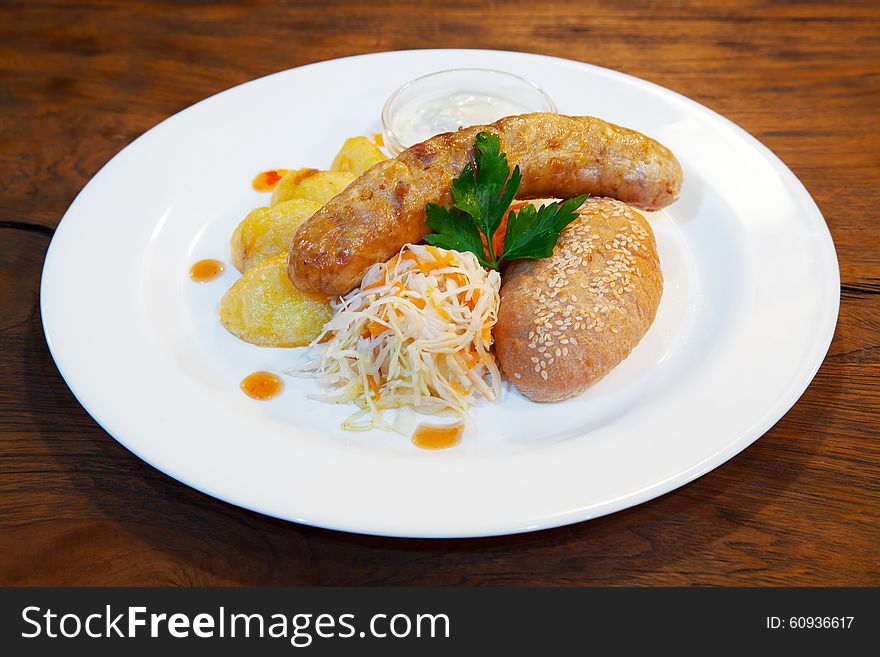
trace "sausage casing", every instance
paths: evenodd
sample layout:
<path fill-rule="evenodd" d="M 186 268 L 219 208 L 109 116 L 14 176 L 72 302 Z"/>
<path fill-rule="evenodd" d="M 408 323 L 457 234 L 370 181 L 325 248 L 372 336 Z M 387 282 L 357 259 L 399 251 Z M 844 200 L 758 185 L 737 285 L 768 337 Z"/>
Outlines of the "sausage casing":
<path fill-rule="evenodd" d="M 683 178 L 679 163 L 667 148 L 643 134 L 591 117 L 573 117 L 543 112 L 507 117 L 487 126 L 476 126 L 435 136 L 406 150 L 396 158 L 377 163 L 315 213 L 297 232 L 291 245 L 288 263 L 289 278 L 302 290 L 340 296 L 355 288 L 370 265 L 387 260 L 405 244 L 419 242 L 429 231 L 425 222 L 425 204 L 451 205 L 451 184 L 473 155 L 476 134 L 482 131 L 497 134 L 511 168 L 518 164 L 523 178 L 516 198 L 566 198 L 583 194 L 612 197 L 646 210 L 660 209 L 677 199 Z"/>

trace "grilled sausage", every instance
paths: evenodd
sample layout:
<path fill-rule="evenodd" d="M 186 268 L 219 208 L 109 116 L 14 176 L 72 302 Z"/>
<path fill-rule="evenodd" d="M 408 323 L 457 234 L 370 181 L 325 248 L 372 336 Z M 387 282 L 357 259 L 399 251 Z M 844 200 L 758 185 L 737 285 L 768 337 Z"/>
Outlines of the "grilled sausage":
<path fill-rule="evenodd" d="M 657 210 L 676 200 L 683 179 L 680 165 L 669 150 L 646 135 L 591 117 L 574 117 L 545 113 L 535 113 L 504 118 L 487 126 L 475 126 L 433 137 L 402 152 L 397 158 L 375 164 L 312 216 L 295 234 L 289 255 L 288 273 L 292 281 L 303 290 L 341 296 L 355 287 L 371 264 L 386 261 L 405 244 L 419 242 L 429 231 L 425 222 L 425 203 L 451 204 L 451 183 L 472 156 L 476 134 L 483 131 L 497 134 L 511 167 L 518 164 L 523 177 L 517 198 L 571 197 L 581 194 L 614 197 L 646 210 Z"/>
<path fill-rule="evenodd" d="M 522 394 L 535 401 L 559 401 L 575 395 L 604 376 L 630 354 L 652 324 L 662 295 L 663 283 L 653 232 L 643 216 L 622 202 L 606 198 L 590 198 L 583 205 L 576 220 L 563 231 L 550 258 L 535 260 L 520 260 L 511 264 L 504 274 L 498 321 L 493 329 L 496 356 L 503 372 Z"/>

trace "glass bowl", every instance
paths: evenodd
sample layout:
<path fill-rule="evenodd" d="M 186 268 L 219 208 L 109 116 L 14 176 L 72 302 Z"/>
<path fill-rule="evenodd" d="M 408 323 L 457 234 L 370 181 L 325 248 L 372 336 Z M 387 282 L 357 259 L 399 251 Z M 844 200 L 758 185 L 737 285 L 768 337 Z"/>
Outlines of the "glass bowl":
<path fill-rule="evenodd" d="M 545 91 L 533 83 L 515 74 L 489 69 L 462 69 L 441 71 L 416 78 L 399 87 L 387 100 L 382 111 L 382 122 L 385 146 L 395 155 L 403 150 L 432 136 L 472 125 L 486 124 L 510 115 L 532 112 L 557 112 L 556 104 Z"/>

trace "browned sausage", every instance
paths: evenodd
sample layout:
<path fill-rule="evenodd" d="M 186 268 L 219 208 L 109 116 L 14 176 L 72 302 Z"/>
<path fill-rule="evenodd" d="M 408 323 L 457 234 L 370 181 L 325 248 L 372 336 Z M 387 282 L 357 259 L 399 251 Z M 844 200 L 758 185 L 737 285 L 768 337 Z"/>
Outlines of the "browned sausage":
<path fill-rule="evenodd" d="M 511 167 L 519 165 L 523 178 L 517 198 L 571 197 L 581 194 L 613 197 L 646 210 L 657 210 L 676 200 L 683 179 L 680 165 L 668 149 L 643 134 L 591 117 L 574 117 L 545 113 L 510 116 L 487 126 L 477 126 L 435 136 L 402 152 L 397 158 L 377 163 L 314 214 L 295 234 L 289 255 L 288 273 L 292 281 L 303 290 L 341 296 L 354 288 L 370 265 L 387 260 L 405 244 L 419 242 L 429 231 L 425 223 L 425 203 L 451 204 L 451 183 L 472 156 L 476 134 L 483 131 L 497 134 Z"/>

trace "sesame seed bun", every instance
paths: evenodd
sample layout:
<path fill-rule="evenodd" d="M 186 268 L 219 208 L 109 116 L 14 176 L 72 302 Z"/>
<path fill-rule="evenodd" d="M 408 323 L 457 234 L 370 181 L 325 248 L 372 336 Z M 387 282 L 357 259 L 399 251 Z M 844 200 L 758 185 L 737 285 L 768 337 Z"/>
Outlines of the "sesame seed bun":
<path fill-rule="evenodd" d="M 562 233 L 551 258 L 514 261 L 504 274 L 498 321 L 493 330 L 496 354 L 503 372 L 521 393 L 535 401 L 559 401 L 578 394 L 603 377 L 629 355 L 653 323 L 662 293 L 663 283 L 653 232 L 645 218 L 623 202 L 608 198 L 589 198 L 579 210 L 579 217 Z"/>

